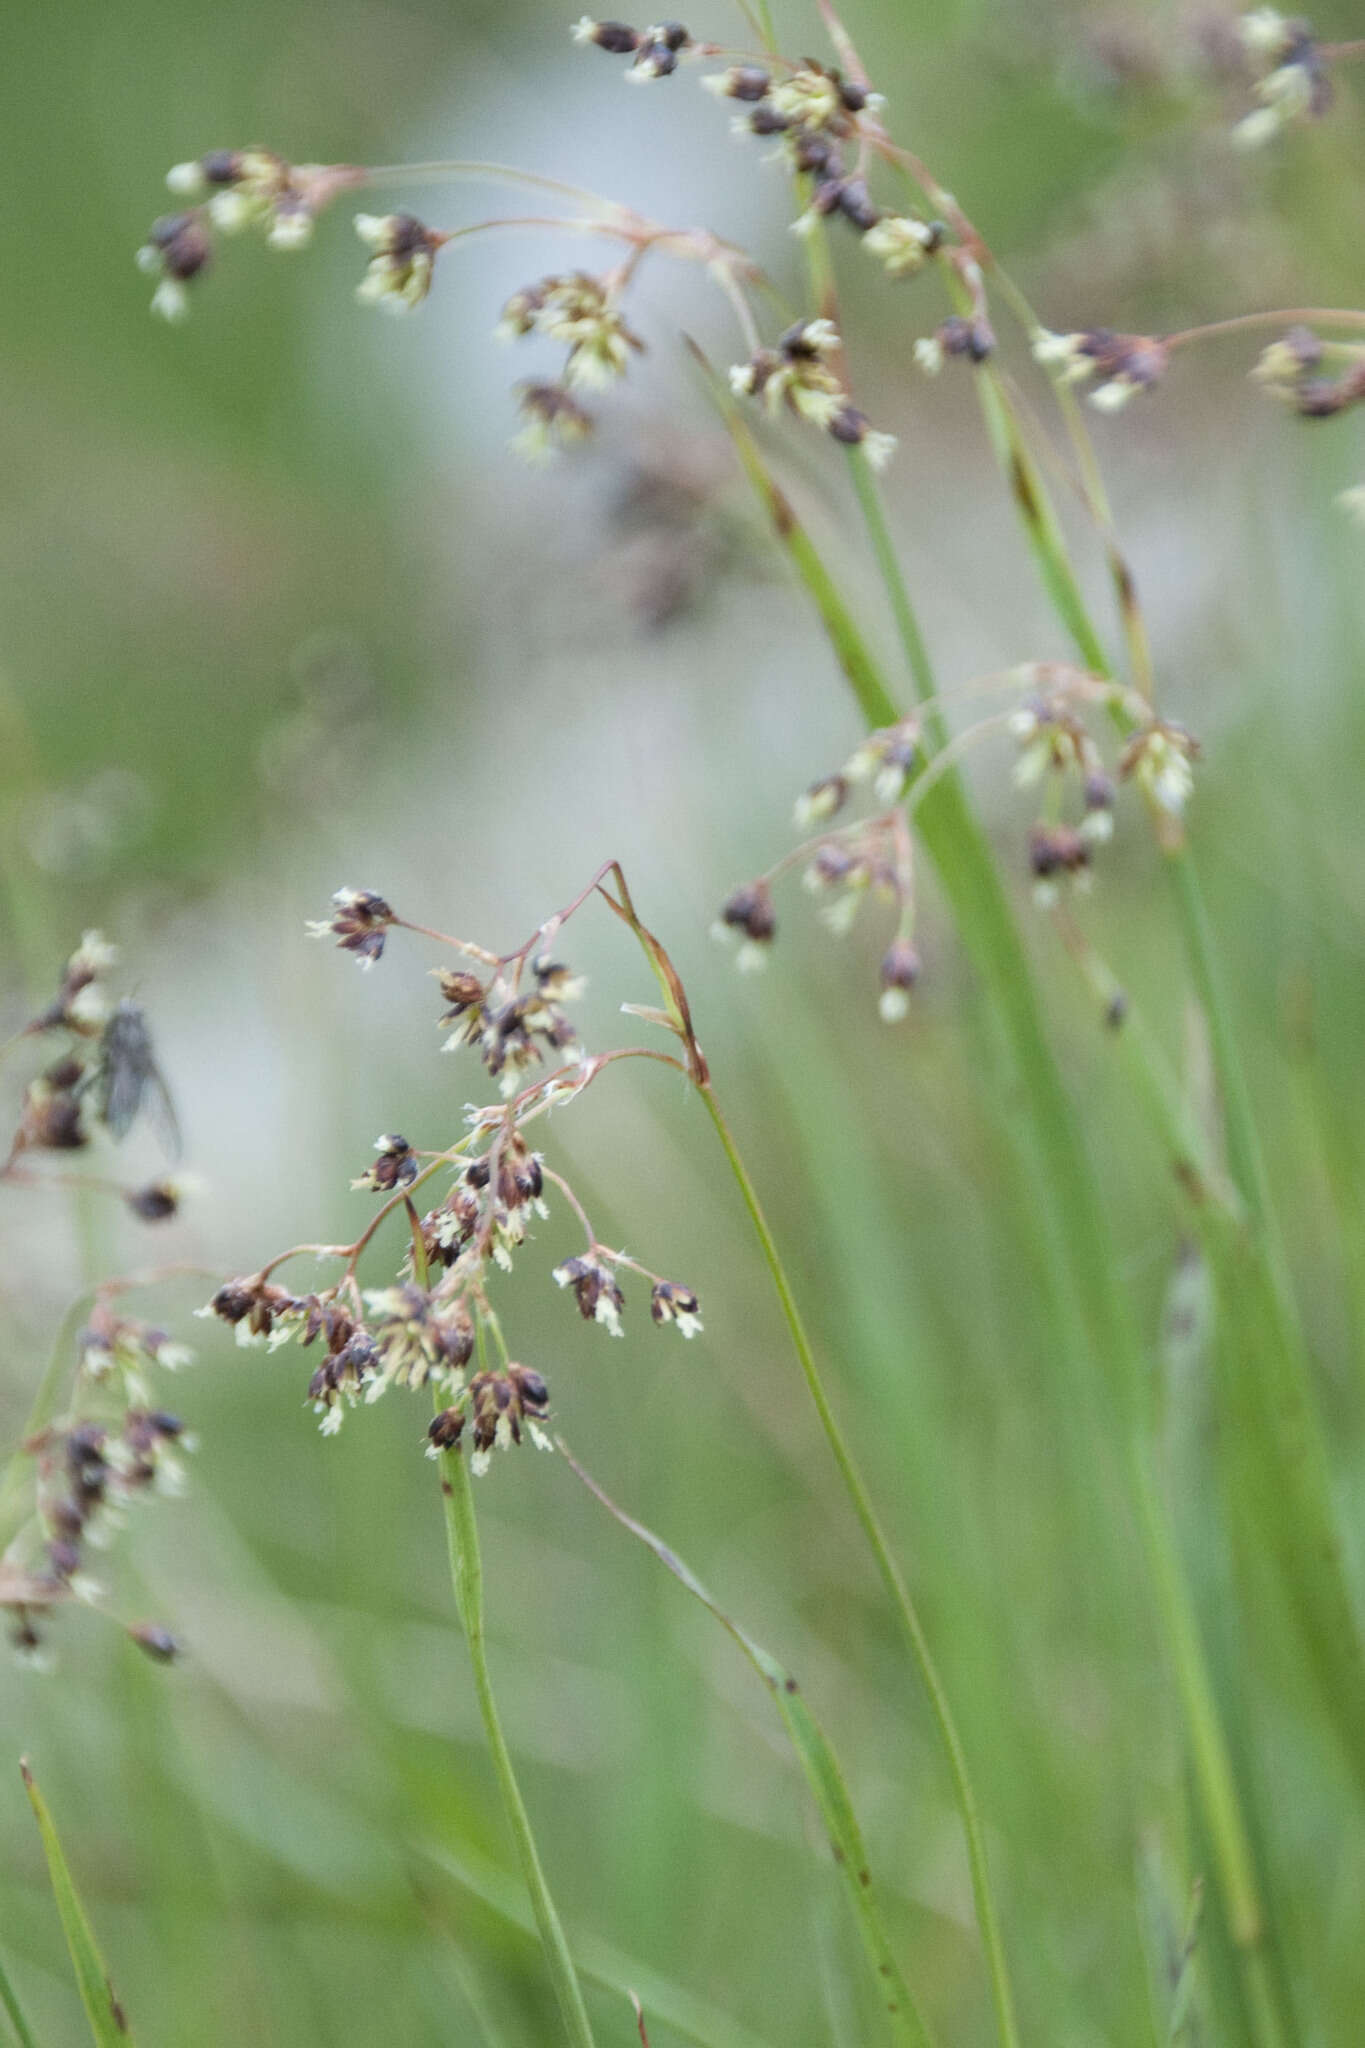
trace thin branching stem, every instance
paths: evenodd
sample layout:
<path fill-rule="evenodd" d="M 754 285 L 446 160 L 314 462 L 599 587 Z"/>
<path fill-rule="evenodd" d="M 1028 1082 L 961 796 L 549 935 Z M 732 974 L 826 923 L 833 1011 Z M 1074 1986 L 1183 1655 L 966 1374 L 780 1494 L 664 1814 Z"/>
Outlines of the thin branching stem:
<path fill-rule="evenodd" d="M 946 1758 L 965 1837 L 976 1911 L 989 1973 L 1001 2048 L 1018 2048 L 1019 2038 L 1009 1973 L 976 1796 L 960 1734 L 919 1613 L 878 1518 L 868 1490 L 830 1402 L 801 1313 L 773 1234 L 735 1139 L 709 1083 L 697 1085 L 736 1182 L 776 1290 L 792 1343 L 823 1431 L 899 1623 L 920 1672 Z"/>

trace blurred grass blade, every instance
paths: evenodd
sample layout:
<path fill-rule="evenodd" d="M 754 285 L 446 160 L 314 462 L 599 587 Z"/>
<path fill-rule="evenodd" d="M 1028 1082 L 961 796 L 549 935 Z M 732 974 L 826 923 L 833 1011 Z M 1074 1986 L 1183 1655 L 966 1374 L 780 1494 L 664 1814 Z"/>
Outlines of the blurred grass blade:
<path fill-rule="evenodd" d="M 4 2009 L 14 2036 L 21 2048 L 37 2048 L 35 2038 L 25 2018 L 4 1965 L 0 1962 L 0 2003 Z"/>
<path fill-rule="evenodd" d="M 768 514 L 773 529 L 816 606 L 832 646 L 865 716 L 876 727 L 894 724 L 901 714 L 877 663 L 823 561 L 786 496 L 766 465 L 752 432 L 699 347 L 689 341 L 689 347 L 705 378 L 710 396 L 721 414 L 748 480 Z"/>
<path fill-rule="evenodd" d="M 586 1980 L 626 2001 L 636 1995 L 645 2003 L 654 2024 L 668 2028 L 696 2048 L 770 2048 L 770 2044 L 754 2032 L 609 1943 L 575 1931 L 573 1945 L 579 1973 Z M 480 1901 L 484 1907 L 534 1941 L 536 1925 L 517 1883 L 498 1868 L 475 1858 L 466 1844 L 457 1855 L 443 1845 L 422 1844 L 420 1853 L 436 1868 Z"/>
<path fill-rule="evenodd" d="M 1183 1926 L 1177 1916 L 1179 1910 L 1158 1844 L 1150 1840 L 1140 1849 L 1138 1865 L 1138 1900 L 1154 2010 L 1155 2035 L 1162 2048 L 1197 2048 L 1202 2037 L 1197 2008 L 1197 1963 L 1204 1907 L 1202 1882 L 1194 1881 Z"/>
<path fill-rule="evenodd" d="M 1315 1674 L 1320 1704 L 1362 1789 L 1365 1785 L 1365 1655 L 1359 1618 L 1342 1567 L 1342 1545 L 1318 1406 L 1237 1043 L 1216 965 L 1212 936 L 1190 849 L 1183 841 L 1165 851 L 1194 986 L 1208 1023 L 1221 1098 L 1230 1171 L 1249 1218 L 1245 1229 L 1231 1231 L 1226 1214 L 1196 1203 L 1218 1279 L 1219 1300 L 1234 1320 L 1244 1354 L 1222 1378 L 1232 1428 L 1223 1430 L 1255 1510 L 1240 1520 L 1241 1541 L 1266 1544 L 1280 1577 L 1285 1613 L 1297 1628 Z M 987 429 L 1049 596 L 1084 660 L 1101 676 L 1115 672 L 1091 619 L 1044 481 L 999 375 L 988 366 L 975 379 Z M 1121 595 L 1135 611 L 1136 597 L 1127 584 Z"/>
<path fill-rule="evenodd" d="M 930 2036 L 904 1980 L 884 1929 L 872 1885 L 865 1848 L 839 1764 L 820 1726 L 790 1672 L 722 1608 L 686 1564 L 661 1539 L 618 1507 L 558 1439 L 557 1446 L 584 1485 L 623 1528 L 646 1546 L 670 1572 L 727 1630 L 768 1686 L 828 1832 L 834 1858 L 861 1931 L 893 2037 L 908 2048 L 928 2048 Z"/>
<path fill-rule="evenodd" d="M 133 2037 L 97 1947 L 94 1936 L 69 1871 L 51 1815 L 24 1758 L 19 1765 L 41 1835 L 51 1883 L 83 2001 L 97 2048 L 127 2048 Z"/>

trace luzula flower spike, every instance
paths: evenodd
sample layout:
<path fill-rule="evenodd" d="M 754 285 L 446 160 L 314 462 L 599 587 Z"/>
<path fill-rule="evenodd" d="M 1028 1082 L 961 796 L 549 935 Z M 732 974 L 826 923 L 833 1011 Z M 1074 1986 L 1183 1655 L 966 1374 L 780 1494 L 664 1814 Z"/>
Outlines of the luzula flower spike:
<path fill-rule="evenodd" d="M 231 1326 L 242 1344 L 323 1346 L 306 1388 L 324 1434 L 336 1434 L 348 1409 L 377 1400 L 390 1389 L 435 1389 L 443 1405 L 428 1442 L 437 1451 L 473 1445 L 472 1469 L 485 1470 L 491 1451 L 543 1439 L 534 1424 L 547 1413 L 548 1389 L 538 1371 L 509 1362 L 488 1288 L 498 1273 L 512 1270 L 535 1222 L 551 1218 L 550 1200 L 557 1192 L 586 1233 L 587 1247 L 552 1267 L 554 1282 L 573 1293 L 582 1315 L 621 1337 L 626 1297 L 622 1277 L 639 1273 L 650 1286 L 651 1319 L 692 1338 L 702 1327 L 694 1291 L 601 1244 L 569 1184 L 528 1141 L 528 1129 L 552 1107 L 578 1098 L 609 1065 L 628 1057 L 676 1059 L 645 1048 L 590 1055 L 564 1007 L 584 994 L 584 981 L 552 946 L 564 922 L 601 887 L 601 877 L 566 910 L 549 919 L 525 946 L 507 956 L 406 923 L 375 890 L 339 890 L 333 916 L 311 927 L 370 965 L 394 928 L 413 930 L 454 950 L 460 963 L 436 970 L 447 1050 L 473 1050 L 500 1087 L 500 1102 L 467 1110 L 455 1141 L 425 1151 L 394 1131 L 380 1135 L 374 1160 L 350 1185 L 382 1200 L 351 1246 L 296 1247 L 344 1262 L 333 1285 L 297 1295 L 272 1275 L 295 1252 L 286 1252 L 256 1273 L 224 1282 L 203 1312 Z M 406 1219 L 405 1254 L 392 1284 L 360 1289 L 357 1262 L 387 1218 L 399 1211 Z M 424 1211 L 413 1199 L 429 1182 L 445 1182 L 424 1197 Z M 705 1072 L 698 1052 L 683 1071 Z M 686 1000 L 678 996 L 676 1019 L 686 1019 Z"/>

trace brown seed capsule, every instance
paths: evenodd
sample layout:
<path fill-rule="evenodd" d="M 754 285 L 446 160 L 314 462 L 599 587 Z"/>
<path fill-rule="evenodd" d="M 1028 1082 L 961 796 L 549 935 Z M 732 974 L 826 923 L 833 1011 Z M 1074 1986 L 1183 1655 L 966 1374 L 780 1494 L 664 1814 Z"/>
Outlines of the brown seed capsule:
<path fill-rule="evenodd" d="M 158 1624 L 146 1622 L 133 1625 L 127 1631 L 130 1640 L 134 1643 L 153 1661 L 165 1664 L 174 1661 L 180 1653 L 180 1646 L 174 1635 Z"/>
<path fill-rule="evenodd" d="M 722 907 L 721 918 L 725 925 L 742 931 L 750 941 L 762 944 L 771 942 L 776 932 L 776 919 L 770 887 L 765 881 L 760 880 L 735 890 Z"/>

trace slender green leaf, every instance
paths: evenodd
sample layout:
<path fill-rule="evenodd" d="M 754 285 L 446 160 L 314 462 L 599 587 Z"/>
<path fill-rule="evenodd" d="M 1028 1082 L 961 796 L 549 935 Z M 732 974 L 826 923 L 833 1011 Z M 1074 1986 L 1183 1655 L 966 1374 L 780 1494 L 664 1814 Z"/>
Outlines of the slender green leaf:
<path fill-rule="evenodd" d="M 128 2022 L 113 1988 L 63 1854 L 53 1820 L 25 1759 L 20 1761 L 21 1772 L 39 1828 L 48 1867 L 49 1876 L 81 1994 L 97 2048 L 129 2048 L 132 2038 Z"/>
<path fill-rule="evenodd" d="M 560 1441 L 558 1447 L 583 1484 L 622 1527 L 651 1550 L 663 1565 L 725 1628 L 767 1684 L 827 1830 L 833 1854 L 861 1931 L 893 2037 L 908 2048 L 928 2048 L 930 2036 L 902 1975 L 883 1926 L 862 1837 L 837 1758 L 792 1674 L 721 1607 L 688 1566 L 659 1537 L 616 1505 Z"/>

